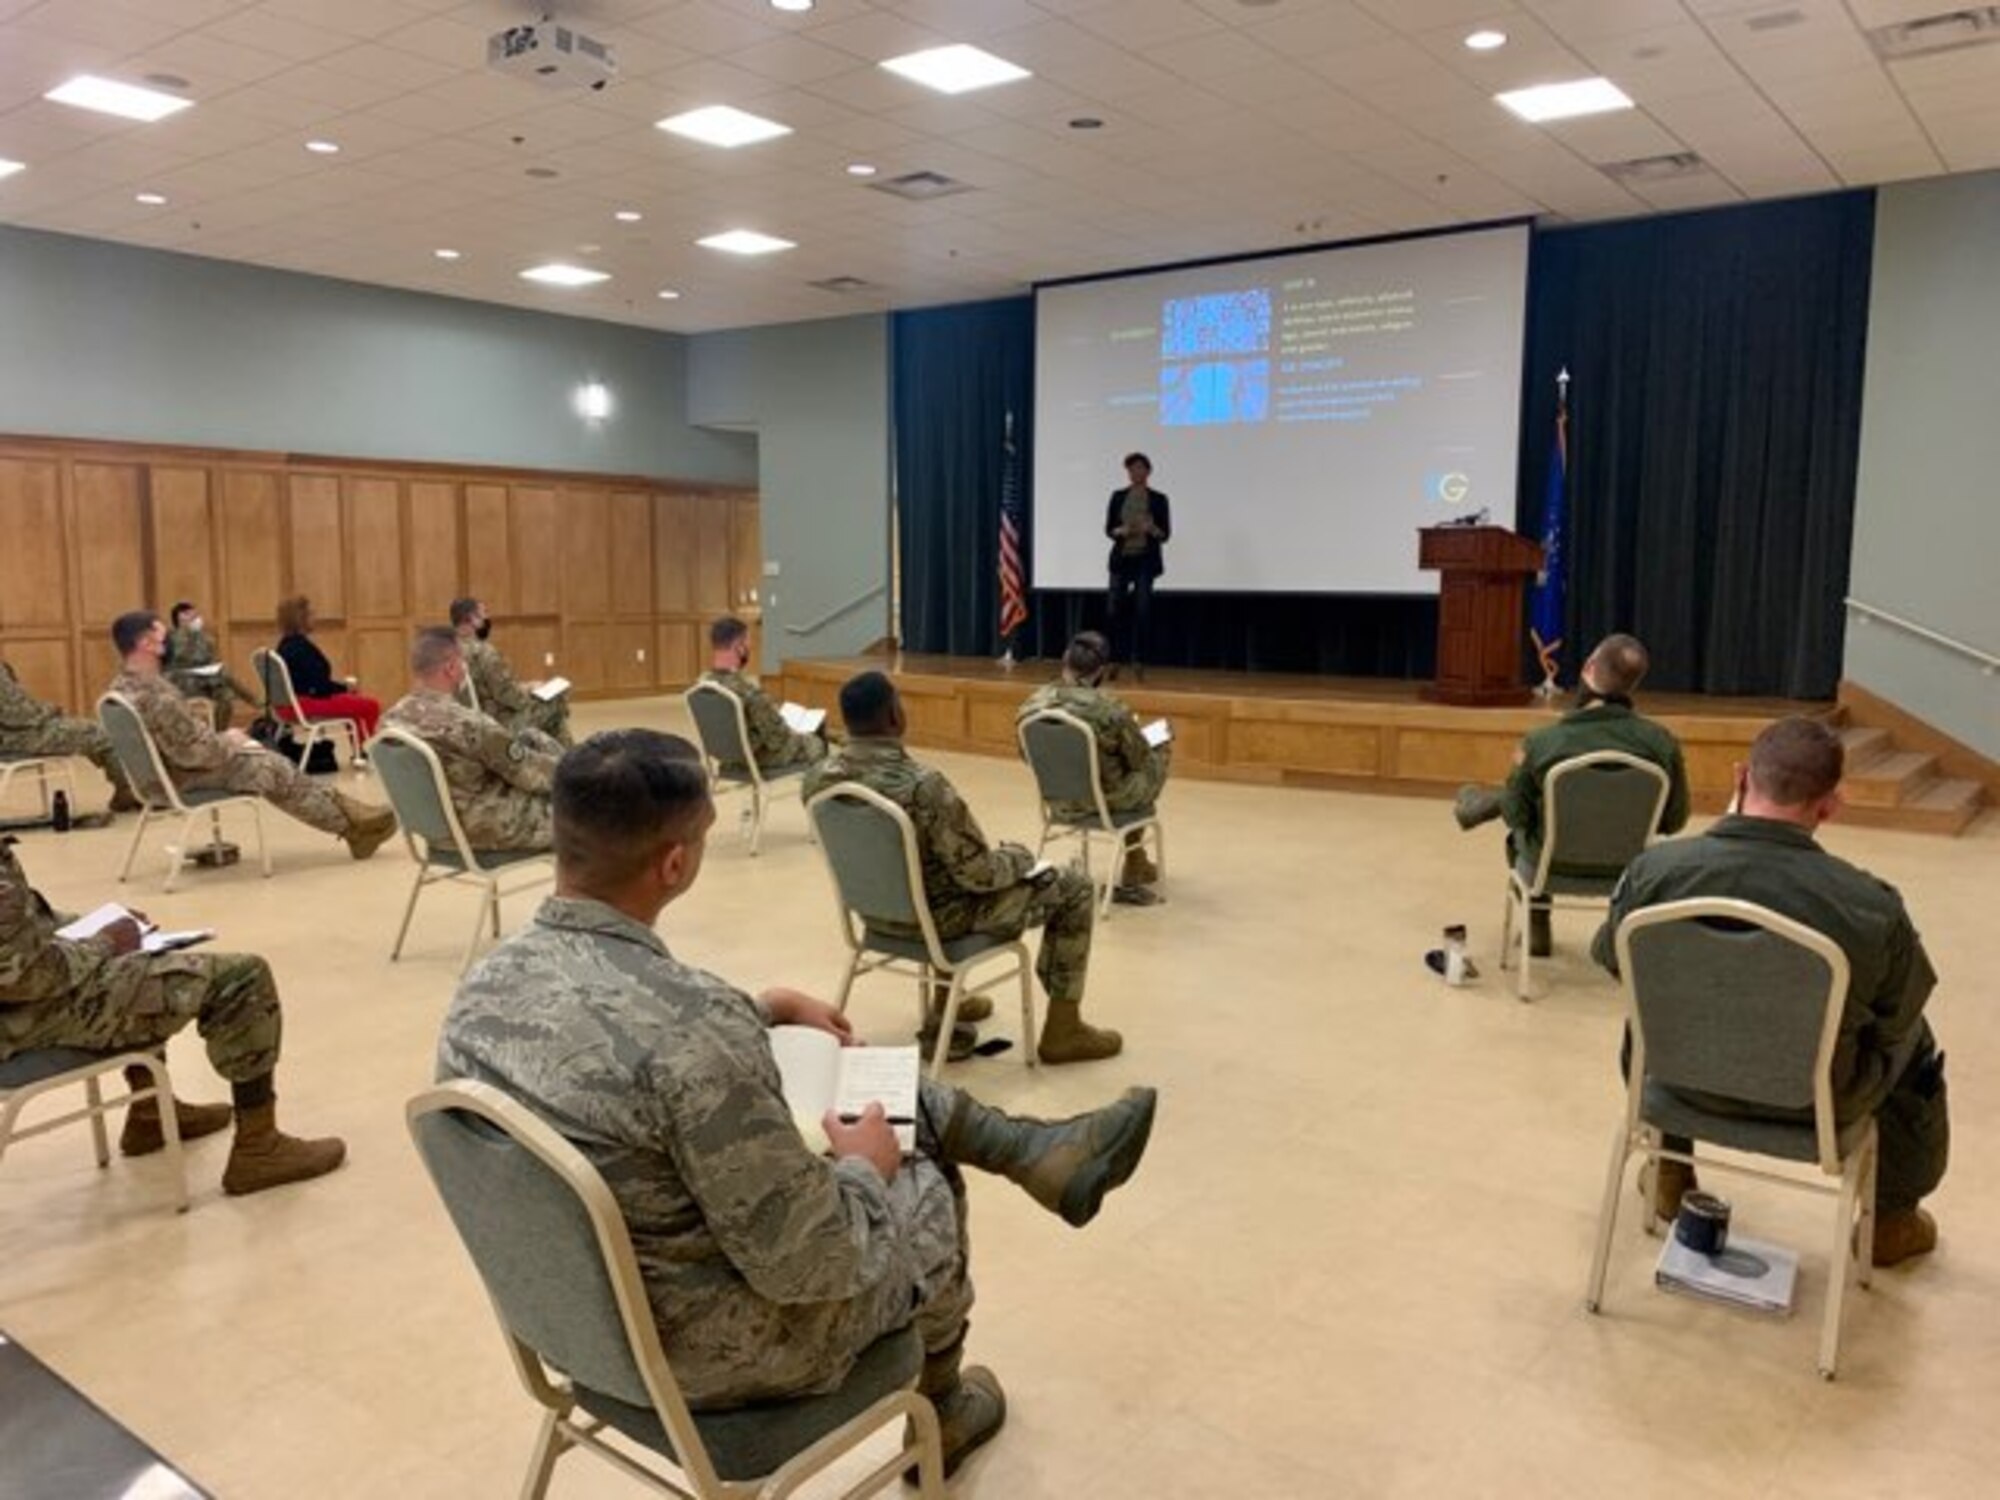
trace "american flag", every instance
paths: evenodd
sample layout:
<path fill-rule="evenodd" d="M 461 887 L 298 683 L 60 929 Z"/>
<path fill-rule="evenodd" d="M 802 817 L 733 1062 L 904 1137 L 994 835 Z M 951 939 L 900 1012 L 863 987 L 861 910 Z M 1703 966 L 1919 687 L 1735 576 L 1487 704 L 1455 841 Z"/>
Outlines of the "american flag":
<path fill-rule="evenodd" d="M 1006 413 L 1000 512 L 999 543 L 999 632 L 1004 642 L 1028 620 L 1022 542 L 1022 507 L 1019 453 L 1013 437 L 1014 413 Z"/>
<path fill-rule="evenodd" d="M 1543 691 L 1553 691 L 1560 670 L 1567 597 L 1567 551 L 1564 544 L 1568 509 L 1568 421 L 1567 392 L 1571 377 L 1565 367 L 1557 376 L 1558 400 L 1552 449 L 1546 483 L 1542 541 L 1543 563 L 1532 594 L 1530 639 L 1544 677 Z"/>

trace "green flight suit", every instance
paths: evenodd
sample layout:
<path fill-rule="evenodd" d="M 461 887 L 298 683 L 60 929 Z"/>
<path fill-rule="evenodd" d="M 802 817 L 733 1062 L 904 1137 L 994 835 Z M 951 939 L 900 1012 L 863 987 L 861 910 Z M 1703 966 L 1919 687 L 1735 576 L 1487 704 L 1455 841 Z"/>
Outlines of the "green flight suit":
<path fill-rule="evenodd" d="M 1670 790 L 1659 824 L 1659 832 L 1672 835 L 1685 825 L 1690 808 L 1689 786 L 1679 742 L 1671 732 L 1622 703 L 1597 700 L 1564 714 L 1557 722 L 1532 731 L 1524 739 L 1513 769 L 1498 797 L 1498 810 L 1508 829 L 1507 852 L 1510 866 L 1532 872 L 1540 860 L 1544 781 L 1551 769 L 1561 762 L 1598 751 L 1621 751 L 1651 762 L 1668 771 Z"/>
<path fill-rule="evenodd" d="M 1896 889 L 1827 852 L 1801 827 L 1777 820 L 1730 815 L 1696 838 L 1661 844 L 1645 851 L 1629 866 L 1612 899 L 1609 917 L 1592 944 L 1596 962 L 1616 973 L 1615 929 L 1630 911 L 1697 896 L 1749 900 L 1809 926 L 1836 942 L 1850 961 L 1850 982 L 1832 1069 L 1836 1116 L 1842 1126 L 1872 1113 L 1877 1118 L 1880 1146 L 1877 1206 L 1885 1212 L 1909 1209 L 1937 1186 L 1948 1164 L 1949 1130 L 1942 1060 L 1923 1011 L 1937 978 Z"/>

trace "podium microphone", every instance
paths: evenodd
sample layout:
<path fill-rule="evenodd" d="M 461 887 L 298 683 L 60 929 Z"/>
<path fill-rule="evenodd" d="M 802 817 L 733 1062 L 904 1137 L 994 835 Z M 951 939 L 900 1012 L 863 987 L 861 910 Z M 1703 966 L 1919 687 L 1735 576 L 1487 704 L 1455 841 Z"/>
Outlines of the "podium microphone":
<path fill-rule="evenodd" d="M 1489 509 L 1483 507 L 1477 512 L 1438 523 L 1440 528 L 1467 527 L 1477 526 L 1486 524 L 1489 518 Z"/>

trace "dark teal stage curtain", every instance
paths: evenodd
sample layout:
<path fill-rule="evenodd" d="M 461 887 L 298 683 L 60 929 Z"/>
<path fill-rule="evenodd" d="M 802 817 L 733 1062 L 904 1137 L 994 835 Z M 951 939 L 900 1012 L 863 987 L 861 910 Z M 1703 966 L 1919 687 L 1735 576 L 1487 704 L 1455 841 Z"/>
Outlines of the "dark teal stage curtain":
<path fill-rule="evenodd" d="M 1537 233 L 1531 250 L 1518 529 L 1537 535 L 1550 455 L 1557 370 L 1571 370 L 1568 676 L 1590 641 L 1611 630 L 1632 630 L 1652 648 L 1656 689 L 1829 698 L 1839 678 L 1856 469 L 1874 196 L 1866 192 Z M 895 441 L 906 648 L 963 655 L 997 655 L 997 546 L 1005 413 L 1014 410 L 1024 489 L 1032 486 L 1033 302 L 1015 299 L 896 314 L 893 327 Z M 1152 654 L 1157 664 L 1410 678 L 1430 676 L 1436 655 L 1434 598 L 1161 594 L 1155 597 Z M 1103 623 L 1100 594 L 1035 591 L 1022 646 L 1029 655 L 1054 656 L 1073 631 Z M 1116 480 L 1116 454 L 1107 455 L 1106 492 Z"/>

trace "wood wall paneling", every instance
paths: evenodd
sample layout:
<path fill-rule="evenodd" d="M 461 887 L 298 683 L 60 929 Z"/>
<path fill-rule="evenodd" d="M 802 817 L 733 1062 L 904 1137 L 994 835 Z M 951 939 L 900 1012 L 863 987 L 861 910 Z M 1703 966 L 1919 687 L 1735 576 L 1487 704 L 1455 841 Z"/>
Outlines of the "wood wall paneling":
<path fill-rule="evenodd" d="M 146 475 L 138 465 L 75 464 L 71 470 L 79 591 L 77 624 L 86 631 L 108 629 L 110 622 L 124 611 L 147 606 L 143 487 Z"/>
<path fill-rule="evenodd" d="M 655 685 L 662 688 L 684 688 L 695 680 L 704 668 L 698 652 L 698 627 L 691 621 L 661 621 L 656 628 Z"/>
<path fill-rule="evenodd" d="M 654 613 L 652 522 L 652 498 L 647 492 L 617 491 L 610 496 L 610 611 L 622 620 L 650 619 Z"/>
<path fill-rule="evenodd" d="M 404 552 L 401 482 L 395 478 L 347 477 L 343 483 L 347 532 L 353 558 L 347 613 L 356 619 L 374 619 L 406 614 L 406 597 L 402 561 Z"/>
<path fill-rule="evenodd" d="M 565 675 L 577 680 L 565 663 L 559 627 L 553 624 L 527 623 L 511 623 L 503 627 L 497 627 L 492 641 L 502 652 L 523 684 L 543 680 L 555 675 Z"/>
<path fill-rule="evenodd" d="M 562 651 L 559 661 L 559 672 L 571 680 L 576 691 L 590 693 L 601 691 L 609 684 L 609 658 L 611 650 L 611 624 L 598 621 L 581 622 L 565 622 L 562 632 Z M 549 675 L 545 670 L 537 676 Z"/>
<path fill-rule="evenodd" d="M 29 694 L 48 702 L 63 704 L 72 702 L 73 658 L 70 641 L 64 637 L 46 636 L 37 638 L 10 637 L 0 652 Z M 88 684 L 92 701 L 102 684 Z"/>
<path fill-rule="evenodd" d="M 701 496 L 695 506 L 694 606 L 704 617 L 729 613 L 734 607 L 730 555 L 732 519 L 730 498 L 726 496 Z"/>
<path fill-rule="evenodd" d="M 267 634 L 274 628 L 275 605 L 286 589 L 287 577 L 282 554 L 283 523 L 280 475 L 260 470 L 231 469 L 223 471 L 221 487 L 225 601 L 217 616 Z"/>
<path fill-rule="evenodd" d="M 365 627 L 352 630 L 352 654 L 343 666 L 337 659 L 337 670 L 360 677 L 359 691 L 380 700 L 385 708 L 404 695 L 409 679 L 408 661 L 409 633 L 399 627 Z"/>
<path fill-rule="evenodd" d="M 515 613 L 526 616 L 558 616 L 562 611 L 562 565 L 565 552 L 562 543 L 558 491 L 548 487 L 516 485 L 511 488 L 509 512 L 515 572 Z"/>
<path fill-rule="evenodd" d="M 610 496 L 606 490 L 567 486 L 560 494 L 562 557 L 561 611 L 569 618 L 604 619 L 611 613 Z"/>
<path fill-rule="evenodd" d="M 755 500 L 738 497 L 730 501 L 732 598 L 738 608 L 762 600 L 762 562 L 760 506 Z"/>
<path fill-rule="evenodd" d="M 0 581 L 0 628 L 58 628 L 70 624 L 66 528 L 62 511 L 60 473 L 54 461 L 0 461 Z"/>
<path fill-rule="evenodd" d="M 153 571 L 152 604 L 164 614 L 180 601 L 195 602 L 211 620 L 219 618 L 220 606 L 215 587 L 216 534 L 210 507 L 210 474 L 206 468 L 156 465 L 150 469 L 149 484 Z"/>
<path fill-rule="evenodd" d="M 464 589 L 460 556 L 461 534 L 458 486 L 451 482 L 412 480 L 408 486 L 408 531 L 409 609 L 418 624 L 449 624 L 449 605 Z"/>
<path fill-rule="evenodd" d="M 466 570 L 464 586 L 467 594 L 482 600 L 492 615 L 511 616 L 520 613 L 514 576 L 509 490 L 502 484 L 468 484 L 464 488 Z"/>
<path fill-rule="evenodd" d="M 685 494 L 667 493 L 655 495 L 653 545 L 655 604 L 660 615 L 689 615 L 697 609 L 693 580 L 696 522 L 694 498 Z"/>
<path fill-rule="evenodd" d="M 651 622 L 615 622 L 609 627 L 610 643 L 605 686 L 622 692 L 642 692 L 652 686 L 654 669 L 651 660 L 654 648 Z"/>
<path fill-rule="evenodd" d="M 344 540 L 346 534 L 339 475 L 312 473 L 287 476 L 289 535 L 288 551 L 290 567 L 286 592 L 308 596 L 318 618 L 343 619 L 350 613 Z M 370 555 L 357 549 L 357 560 Z"/>

